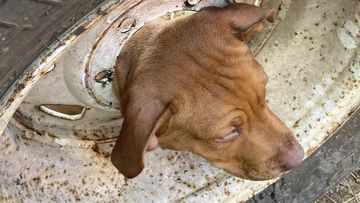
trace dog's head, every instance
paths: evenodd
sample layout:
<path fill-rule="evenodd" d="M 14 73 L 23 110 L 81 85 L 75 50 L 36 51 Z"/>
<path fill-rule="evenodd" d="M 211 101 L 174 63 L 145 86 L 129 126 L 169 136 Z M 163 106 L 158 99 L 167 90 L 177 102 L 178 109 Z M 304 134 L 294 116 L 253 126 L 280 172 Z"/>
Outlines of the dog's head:
<path fill-rule="evenodd" d="M 256 60 L 245 42 L 254 33 L 261 31 L 265 20 L 273 20 L 273 11 L 244 4 L 235 4 L 224 8 L 207 8 L 194 15 L 167 26 L 160 31 L 150 26 L 135 34 L 127 43 L 118 59 L 116 70 L 116 78 L 117 90 L 120 94 L 122 113 L 124 117 L 124 123 L 111 157 L 114 164 L 126 177 L 136 177 L 144 167 L 143 157 L 146 149 L 155 147 L 158 143 L 165 148 L 177 150 L 188 150 L 206 158 L 214 165 L 242 178 L 260 180 L 273 178 L 300 164 L 303 158 L 303 149 L 297 142 L 289 128 L 268 108 L 265 100 L 267 77 L 262 67 Z"/>

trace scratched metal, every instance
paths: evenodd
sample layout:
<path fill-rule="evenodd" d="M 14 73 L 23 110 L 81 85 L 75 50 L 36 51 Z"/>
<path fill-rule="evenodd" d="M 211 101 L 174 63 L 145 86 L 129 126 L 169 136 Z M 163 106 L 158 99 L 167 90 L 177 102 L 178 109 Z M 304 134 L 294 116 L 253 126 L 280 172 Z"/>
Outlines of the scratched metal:
<path fill-rule="evenodd" d="M 93 80 L 100 71 L 112 69 L 117 54 L 126 39 L 146 22 L 173 10 L 189 9 L 180 1 L 148 1 L 144 2 L 126 1 L 103 10 L 104 14 L 93 17 L 79 36 L 73 38 L 61 52 L 42 64 L 41 68 L 53 70 L 37 81 L 45 73 L 35 72 L 31 91 L 0 138 L 0 201 L 17 202 L 21 200 L 27 202 L 75 202 L 237 202 L 244 201 L 274 181 L 246 181 L 229 175 L 221 170 L 211 166 L 207 161 L 188 152 L 176 152 L 158 148 L 146 154 L 146 167 L 139 177 L 127 181 L 109 162 L 109 154 L 121 124 L 119 113 L 115 109 L 117 104 L 111 92 L 111 81 L 100 83 Z M 270 106 L 293 130 L 309 155 L 317 147 L 341 125 L 360 104 L 360 6 L 357 0 L 328 1 L 324 0 L 311 0 L 297 1 L 283 0 L 279 9 L 279 14 L 276 26 L 267 25 L 267 30 L 252 43 L 252 49 L 257 52 L 257 58 L 264 67 L 269 76 L 268 93 L 267 98 Z M 47 115 L 34 108 L 38 105 L 51 103 L 80 105 L 88 108 L 82 120 L 67 122 Z M 136 18 L 136 24 L 126 33 L 116 29 L 126 17 Z M 223 5 L 223 1 L 207 1 L 203 0 L 195 9 L 208 5 Z M 7 119 L 16 106 L 6 111 Z"/>

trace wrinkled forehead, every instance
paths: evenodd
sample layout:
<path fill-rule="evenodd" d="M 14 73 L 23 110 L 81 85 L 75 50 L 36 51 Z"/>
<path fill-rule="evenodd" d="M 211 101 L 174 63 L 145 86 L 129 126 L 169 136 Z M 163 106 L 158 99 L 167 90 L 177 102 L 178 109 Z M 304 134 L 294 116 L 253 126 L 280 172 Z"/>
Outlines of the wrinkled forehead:
<path fill-rule="evenodd" d="M 187 126 L 188 127 L 193 129 L 197 132 L 207 136 L 213 133 L 227 125 L 231 122 L 231 118 L 237 117 L 236 113 L 239 108 L 239 104 L 235 104 L 238 102 L 229 102 L 228 98 L 233 97 L 230 100 L 234 101 L 237 99 L 233 96 L 230 96 L 234 93 L 225 90 L 221 93 L 216 94 L 208 89 L 204 90 L 200 90 L 203 92 L 198 92 L 198 96 L 192 102 L 187 104 L 185 108 L 182 109 L 182 114 L 185 114 L 184 120 Z"/>
<path fill-rule="evenodd" d="M 239 65 L 240 67 L 238 71 L 241 73 L 238 73 L 244 77 L 242 78 L 247 78 L 253 80 L 251 81 L 267 83 L 268 77 L 264 70 L 264 68 L 255 60 L 253 60 L 252 63 L 248 64 L 241 64 Z"/>
<path fill-rule="evenodd" d="M 212 126 L 217 126 L 218 123 L 227 119 L 227 117 L 236 116 L 231 113 L 237 110 L 240 110 L 249 113 L 255 109 L 255 111 L 258 107 L 265 105 L 265 85 L 267 81 L 267 76 L 260 65 L 260 68 L 250 68 L 241 71 L 242 73 L 240 78 L 223 79 L 219 78 L 215 81 L 208 81 L 205 83 L 206 87 L 200 87 L 196 89 L 193 89 L 194 96 L 190 101 L 187 106 L 189 114 L 188 117 L 196 123 L 205 123 Z"/>
<path fill-rule="evenodd" d="M 214 92 L 209 89 L 202 89 L 204 90 L 200 90 L 196 93 L 198 94 L 195 99 L 193 99 L 191 103 L 188 103 L 188 107 L 191 112 L 189 117 L 203 121 L 211 122 L 211 120 L 215 117 L 220 117 L 224 116 L 225 112 L 229 111 L 230 108 L 231 110 L 231 106 L 225 103 L 223 99 L 224 93 L 214 94 Z"/>
<path fill-rule="evenodd" d="M 216 94 L 216 93 L 209 89 L 195 88 L 197 89 L 192 91 L 192 99 L 187 99 L 186 102 L 180 110 L 183 118 L 186 123 L 189 127 L 191 126 L 195 128 L 202 128 L 202 126 L 208 126 L 205 128 L 210 128 L 217 125 L 221 118 L 225 117 L 227 112 L 231 111 L 232 106 L 226 103 L 222 98 L 224 94 L 220 93 Z M 198 130 L 204 130 L 203 128 Z"/>

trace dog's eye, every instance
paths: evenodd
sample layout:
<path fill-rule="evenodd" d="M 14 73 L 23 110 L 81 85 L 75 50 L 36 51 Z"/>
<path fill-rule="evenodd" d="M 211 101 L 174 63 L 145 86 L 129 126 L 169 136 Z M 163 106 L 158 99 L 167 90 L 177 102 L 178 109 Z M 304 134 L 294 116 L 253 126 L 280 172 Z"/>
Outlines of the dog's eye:
<path fill-rule="evenodd" d="M 226 134 L 225 136 L 218 138 L 215 139 L 216 142 L 229 142 L 233 141 L 238 137 L 240 133 L 237 129 L 233 129 L 233 130 Z"/>

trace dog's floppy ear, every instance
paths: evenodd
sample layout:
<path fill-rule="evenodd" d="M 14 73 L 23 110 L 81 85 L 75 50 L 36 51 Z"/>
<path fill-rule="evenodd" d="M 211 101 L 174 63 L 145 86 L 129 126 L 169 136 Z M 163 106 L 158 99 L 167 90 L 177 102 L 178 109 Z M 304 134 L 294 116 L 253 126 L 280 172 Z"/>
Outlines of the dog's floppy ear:
<path fill-rule="evenodd" d="M 124 118 L 124 120 L 120 135 L 113 149 L 111 156 L 111 160 L 114 165 L 125 177 L 130 178 L 136 177 L 141 172 L 144 167 L 144 155 L 150 140 L 156 138 L 155 135 L 156 130 L 161 124 L 163 122 L 169 118 L 171 114 L 170 109 L 157 98 L 156 95 L 152 94 L 153 91 L 147 91 L 148 87 L 136 86 L 138 87 L 132 87 L 123 94 L 122 101 L 122 111 Z"/>
<path fill-rule="evenodd" d="M 242 40 L 246 40 L 252 35 L 257 32 L 261 32 L 263 29 L 263 23 L 266 19 L 270 22 L 274 22 L 275 18 L 275 13 L 273 9 L 269 9 L 255 6 L 254 5 L 239 3 L 235 3 L 223 8 L 213 10 L 216 18 L 226 24 L 238 38 Z"/>

